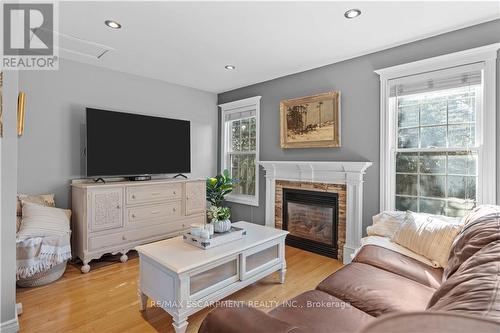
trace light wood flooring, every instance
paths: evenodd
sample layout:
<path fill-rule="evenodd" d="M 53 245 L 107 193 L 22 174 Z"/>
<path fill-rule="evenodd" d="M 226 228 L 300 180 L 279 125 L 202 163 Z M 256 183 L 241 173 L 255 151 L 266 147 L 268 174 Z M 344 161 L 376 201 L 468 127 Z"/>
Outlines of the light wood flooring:
<path fill-rule="evenodd" d="M 117 257 L 91 264 L 92 270 L 87 274 L 81 274 L 78 266 L 70 265 L 62 278 L 53 284 L 37 288 L 17 288 L 17 301 L 23 304 L 23 313 L 19 317 L 21 332 L 130 332 L 173 332 L 171 317 L 163 309 L 152 307 L 149 300 L 147 310 L 141 314 L 138 308 L 137 287 L 139 258 L 132 255 L 128 262 L 120 263 Z M 264 311 L 270 310 L 265 305 L 287 300 L 307 290 L 313 289 L 323 279 L 342 266 L 340 261 L 286 246 L 287 271 L 285 284 L 279 284 L 278 274 L 275 273 L 231 295 L 225 299 L 252 302 Z M 207 308 L 189 317 L 188 332 L 196 332 L 205 316 L 213 308 Z"/>

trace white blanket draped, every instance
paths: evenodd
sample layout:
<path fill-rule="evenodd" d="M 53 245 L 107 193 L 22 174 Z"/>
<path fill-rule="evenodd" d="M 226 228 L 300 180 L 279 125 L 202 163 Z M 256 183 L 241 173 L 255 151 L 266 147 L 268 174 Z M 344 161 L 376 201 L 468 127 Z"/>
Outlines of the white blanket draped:
<path fill-rule="evenodd" d="M 66 234 L 61 236 L 32 237 L 23 239 L 17 239 L 16 244 L 17 266 L 17 279 L 28 278 L 36 274 L 47 270 L 71 258 L 70 234 Z"/>

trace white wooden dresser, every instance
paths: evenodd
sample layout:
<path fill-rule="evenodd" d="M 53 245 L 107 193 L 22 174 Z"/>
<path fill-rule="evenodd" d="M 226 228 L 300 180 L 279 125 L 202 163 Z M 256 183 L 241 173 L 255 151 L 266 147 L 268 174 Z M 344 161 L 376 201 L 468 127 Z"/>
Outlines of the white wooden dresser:
<path fill-rule="evenodd" d="M 205 180 L 196 179 L 180 180 L 174 179 L 142 181 L 137 182 L 125 181 L 101 183 L 89 182 L 72 182 L 72 208 L 73 254 L 82 260 L 83 264 L 81 271 L 86 274 L 90 269 L 89 262 L 107 253 L 122 253 L 120 261 L 125 262 L 128 258 L 126 253 L 138 245 L 179 235 L 194 223 L 204 223 L 206 216 Z"/>

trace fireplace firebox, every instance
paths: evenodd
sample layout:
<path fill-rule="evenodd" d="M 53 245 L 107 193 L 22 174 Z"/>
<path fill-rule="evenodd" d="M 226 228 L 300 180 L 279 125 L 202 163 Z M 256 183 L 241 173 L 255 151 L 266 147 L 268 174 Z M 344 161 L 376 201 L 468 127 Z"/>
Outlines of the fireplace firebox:
<path fill-rule="evenodd" d="M 287 245 L 299 248 L 337 259 L 338 216 L 338 194 L 336 193 L 314 191 L 283 188 L 282 229 L 290 231 L 286 241 Z"/>

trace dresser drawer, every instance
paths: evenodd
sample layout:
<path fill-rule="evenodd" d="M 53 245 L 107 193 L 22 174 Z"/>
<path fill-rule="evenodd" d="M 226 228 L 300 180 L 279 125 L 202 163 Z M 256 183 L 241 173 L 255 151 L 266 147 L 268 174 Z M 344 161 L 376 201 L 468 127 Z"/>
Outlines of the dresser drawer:
<path fill-rule="evenodd" d="M 93 236 L 89 237 L 88 242 L 88 246 L 90 251 L 98 249 L 110 247 L 124 243 L 124 234 L 122 233 L 113 233 L 115 234 L 110 234 L 98 236 Z"/>
<path fill-rule="evenodd" d="M 139 241 L 147 238 L 154 237 L 163 238 L 160 236 L 180 231 L 189 227 L 189 225 L 184 222 L 178 221 L 172 221 L 174 222 L 164 223 L 160 224 L 128 231 L 124 232 L 124 240 L 127 242 Z"/>
<path fill-rule="evenodd" d="M 141 224 L 146 224 L 150 221 L 154 220 L 167 221 L 173 218 L 177 218 L 181 216 L 181 210 L 182 206 L 180 201 L 172 202 L 171 203 L 161 204 L 142 206 L 127 208 L 126 219 L 126 225 Z"/>
<path fill-rule="evenodd" d="M 126 190 L 126 200 L 127 204 L 136 204 L 179 199 L 179 201 L 182 197 L 182 183 L 175 183 L 173 184 L 164 184 L 156 185 L 138 186 L 128 187 Z"/>
<path fill-rule="evenodd" d="M 115 247 L 129 243 L 134 242 L 153 237 L 157 239 L 167 238 L 163 236 L 189 228 L 190 224 L 189 221 L 171 221 L 173 222 L 164 223 L 146 227 L 139 228 L 118 233 L 109 234 L 89 237 L 88 244 L 89 251 L 111 247 Z"/>

